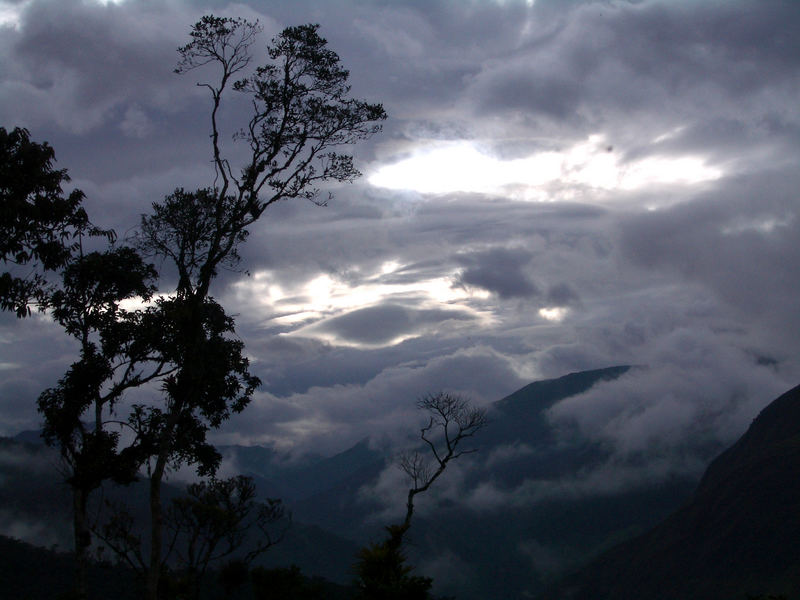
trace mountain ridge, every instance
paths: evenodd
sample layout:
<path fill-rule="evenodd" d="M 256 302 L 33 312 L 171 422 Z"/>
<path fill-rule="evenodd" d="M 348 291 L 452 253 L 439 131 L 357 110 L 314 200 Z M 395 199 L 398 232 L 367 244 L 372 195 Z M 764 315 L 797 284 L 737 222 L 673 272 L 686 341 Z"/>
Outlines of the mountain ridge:
<path fill-rule="evenodd" d="M 744 599 L 746 594 L 795 594 L 800 587 L 800 550 L 796 541 L 800 536 L 800 385 L 783 394 L 760 412 L 743 436 L 711 462 L 689 502 L 645 534 L 622 543 L 542 596 L 543 599 L 560 598 L 579 600 L 632 600 L 643 597 L 655 600 L 676 600 L 702 598 L 709 600 Z"/>
<path fill-rule="evenodd" d="M 550 496 L 524 496 L 524 489 L 543 489 L 597 466 L 608 458 L 607 449 L 585 437 L 562 439 L 549 420 L 547 410 L 557 402 L 628 373 L 628 366 L 613 366 L 531 383 L 489 406 L 490 424 L 474 439 L 480 451 L 462 460 L 420 501 L 409 537 L 409 557 L 420 573 L 435 578 L 436 593 L 471 600 L 493 597 L 513 599 L 537 592 L 547 581 L 570 565 L 580 564 L 618 540 L 647 529 L 684 502 L 697 484 L 697 479 L 671 480 L 646 488 L 622 489 L 611 493 Z M 353 555 L 358 547 L 381 538 L 383 527 L 403 517 L 390 511 L 391 500 L 405 501 L 405 484 L 400 477 L 388 477 L 381 496 L 376 487 L 383 473 L 394 470 L 389 455 L 363 440 L 330 457 L 309 457 L 289 462 L 273 448 L 252 446 L 221 448 L 244 474 L 254 476 L 261 496 L 281 497 L 294 516 L 297 526 L 281 546 L 266 554 L 266 562 L 275 567 L 296 562 L 304 571 L 344 583 L 350 578 Z M 486 506 L 472 502 L 476 489 L 487 485 L 504 504 Z"/>

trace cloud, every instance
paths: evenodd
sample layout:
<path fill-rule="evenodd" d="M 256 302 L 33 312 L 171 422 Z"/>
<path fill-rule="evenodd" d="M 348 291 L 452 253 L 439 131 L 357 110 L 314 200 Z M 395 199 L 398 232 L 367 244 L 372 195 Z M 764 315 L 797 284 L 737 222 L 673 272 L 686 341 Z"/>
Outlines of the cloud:
<path fill-rule="evenodd" d="M 790 387 L 768 366 L 757 367 L 753 356 L 735 348 L 723 346 L 705 331 L 678 329 L 662 337 L 653 347 L 653 353 L 648 357 L 654 366 L 634 369 L 615 381 L 600 383 L 587 392 L 560 402 L 549 411 L 550 420 L 568 436 L 573 426 L 581 436 L 603 443 L 618 459 L 635 460 L 665 457 L 681 461 L 685 455 L 705 456 L 708 460 L 717 452 L 737 439 L 764 406 Z"/>
<path fill-rule="evenodd" d="M 737 177 L 724 187 L 667 210 L 629 216 L 621 222 L 621 248 L 625 257 L 636 264 L 649 268 L 660 269 L 711 289 L 724 301 L 740 311 L 743 319 L 763 321 L 776 331 L 797 324 L 797 315 L 791 299 L 798 294 L 798 282 L 791 272 L 800 258 L 800 251 L 795 243 L 800 225 L 800 211 L 797 201 L 797 177 L 795 169 L 777 168 L 761 173 Z"/>
<path fill-rule="evenodd" d="M 561 283 L 555 284 L 549 288 L 546 296 L 549 304 L 553 304 L 557 306 L 569 306 L 575 304 L 579 304 L 580 298 L 577 292 L 567 283 Z"/>
<path fill-rule="evenodd" d="M 469 315 L 460 311 L 436 309 L 413 309 L 394 304 L 388 304 L 359 309 L 327 320 L 314 327 L 314 330 L 332 334 L 339 340 L 371 345 L 380 345 L 390 343 L 400 338 L 417 335 L 433 325 L 438 325 L 445 321 L 471 319 Z"/>
<path fill-rule="evenodd" d="M 219 438 L 226 443 L 239 440 L 272 444 L 287 450 L 332 453 L 341 451 L 365 437 L 388 440 L 393 446 L 404 443 L 417 429 L 421 418 L 415 400 L 429 393 L 444 391 L 462 394 L 480 406 L 522 386 L 523 380 L 516 373 L 507 357 L 489 348 L 473 347 L 443 355 L 437 352 L 428 357 L 423 353 L 411 353 L 416 358 L 400 364 L 388 366 L 363 384 L 344 384 L 310 388 L 304 393 L 297 393 L 279 398 L 265 393 L 259 394 L 241 417 L 233 417 Z"/>
<path fill-rule="evenodd" d="M 457 279 L 458 284 L 468 286 L 476 286 L 497 294 L 502 299 L 506 299 L 518 297 L 532 297 L 538 295 L 539 291 L 535 284 L 530 280 L 524 269 L 531 259 L 531 255 L 523 249 L 494 248 L 489 250 L 469 253 L 456 256 L 456 261 L 464 266 Z"/>
<path fill-rule="evenodd" d="M 388 434 L 398 443 L 416 424 L 415 397 L 440 388 L 466 392 L 485 403 L 534 380 L 614 363 L 649 365 L 633 383 L 603 388 L 553 417 L 568 435 L 571 426 L 590 432 L 619 459 L 664 451 L 680 466 L 680 453 L 704 453 L 689 442 L 692 436 L 720 444 L 735 437 L 764 403 L 800 376 L 797 339 L 798 203 L 798 14 L 793 2 L 697 3 L 693 2 L 573 3 L 363 3 L 340 0 L 329 2 L 211 3 L 214 13 L 260 18 L 266 39 L 285 25 L 315 20 L 350 70 L 356 96 L 384 102 L 390 115 L 383 133 L 352 150 L 365 177 L 353 186 L 330 186 L 336 197 L 325 210 L 300 201 L 275 204 L 251 231 L 240 265 L 251 273 L 223 272 L 212 291 L 237 318 L 237 332 L 265 386 L 246 413 L 227 424 L 219 439 L 336 451 L 370 433 Z M 172 75 L 176 52 L 202 8 L 185 1 L 108 4 L 35 0 L 24 7 L 18 28 L 4 28 L 0 49 L 6 59 L 0 78 L 0 122 L 28 126 L 35 140 L 48 140 L 86 197 L 91 219 L 126 236 L 149 206 L 176 187 L 212 186 L 207 95 L 194 85 L 202 74 Z M 529 203 L 519 190 L 493 186 L 489 193 L 424 193 L 376 188 L 367 179 L 382 167 L 445 145 L 469 145 L 498 164 L 546 155 L 566 160 Z M 34 399 L 75 359 L 75 346 L 42 317 L 21 322 L 2 317 L 0 335 L 4 426 L 8 432 L 38 425 Z M 225 108 L 226 144 L 246 106 L 233 99 Z M 598 186 L 587 172 L 609 179 L 635 178 L 639 186 Z M 546 173 L 537 170 L 522 181 L 539 181 Z M 694 178 L 701 166 L 715 177 Z M 625 480 L 624 462 L 611 464 Z"/>
<path fill-rule="evenodd" d="M 21 540 L 30 544 L 47 547 L 60 546 L 69 547 L 70 539 L 62 534 L 50 523 L 22 517 L 6 510 L 0 510 L 0 535 Z"/>

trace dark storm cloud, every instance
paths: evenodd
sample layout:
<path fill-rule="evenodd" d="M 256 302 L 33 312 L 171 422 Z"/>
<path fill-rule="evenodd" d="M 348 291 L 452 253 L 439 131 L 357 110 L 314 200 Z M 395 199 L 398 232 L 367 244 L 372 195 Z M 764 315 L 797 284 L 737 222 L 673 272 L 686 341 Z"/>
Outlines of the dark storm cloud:
<path fill-rule="evenodd" d="M 469 319 L 468 315 L 459 311 L 435 309 L 415 309 L 393 304 L 387 304 L 355 310 L 325 321 L 314 329 L 334 334 L 337 339 L 367 344 L 385 344 L 399 337 L 414 335 L 423 330 L 429 325 L 453 319 L 460 320 Z"/>
<path fill-rule="evenodd" d="M 796 114 L 782 100 L 798 92 L 800 56 L 796 31 L 800 18 L 793 2 L 740 2 L 718 3 L 669 2 L 624 3 L 577 3 L 555 15 L 545 5 L 529 19 L 526 40 L 512 55 L 487 60 L 469 85 L 469 97 L 475 101 L 475 117 L 499 116 L 516 130 L 526 127 L 532 136 L 574 136 L 586 131 L 606 131 L 628 148 L 677 127 L 702 128 L 708 120 L 727 124 L 726 129 L 744 129 L 750 138 L 770 120 L 796 121 Z M 718 131 L 705 141 L 705 149 L 713 151 L 715 144 L 743 144 L 743 137 L 722 139 Z"/>
<path fill-rule="evenodd" d="M 622 221 L 621 249 L 628 259 L 644 267 L 661 269 L 710 288 L 725 302 L 739 311 L 743 320 L 757 320 L 777 333 L 783 330 L 796 331 L 800 324 L 795 303 L 800 287 L 796 274 L 800 258 L 800 200 L 797 170 L 772 169 L 759 174 L 733 178 L 727 187 L 667 209 L 634 216 Z"/>
<path fill-rule="evenodd" d="M 525 268 L 531 259 L 531 254 L 522 249 L 495 248 L 488 250 L 456 256 L 456 261 L 464 267 L 457 279 L 457 285 L 475 286 L 497 294 L 502 299 L 521 297 L 532 297 L 539 294 L 539 290 L 526 273 Z"/>
<path fill-rule="evenodd" d="M 242 267 L 253 275 L 225 271 L 213 292 L 237 318 L 237 331 L 264 386 L 250 410 L 227 425 L 223 435 L 244 442 L 275 440 L 288 447 L 337 451 L 369 434 L 399 437 L 416 426 L 415 398 L 430 391 L 454 389 L 487 403 L 537 378 L 619 363 L 648 365 L 650 369 L 560 408 L 553 421 L 614 446 L 616 462 L 558 489 L 589 489 L 648 477 L 631 470 L 624 457 L 651 446 L 663 454 L 650 476 L 698 463 L 689 438 L 730 441 L 778 388 L 797 383 L 797 358 L 798 197 L 799 14 L 794 2 L 534 2 L 336 2 L 210 2 L 203 6 L 219 14 L 261 19 L 266 39 L 285 25 L 314 21 L 350 70 L 356 96 L 384 102 L 390 115 L 383 133 L 355 149 L 356 164 L 367 176 L 385 163 L 414 156 L 432 140 L 473 142 L 499 160 L 525 158 L 541 150 L 563 152 L 599 133 L 623 170 L 646 158 L 680 158 L 689 154 L 716 168 L 720 177 L 701 185 L 644 185 L 636 189 L 606 191 L 558 180 L 544 192 L 550 203 L 523 202 L 497 195 L 454 193 L 435 196 L 374 188 L 364 180 L 352 186 L 331 186 L 335 198 L 325 210 L 300 201 L 273 205 L 242 248 Z M 174 76 L 175 47 L 186 41 L 190 25 L 203 13 L 194 3 L 128 1 L 119 5 L 38 0 L 24 8 L 20 25 L 0 35 L 0 125 L 28 125 L 35 140 L 47 139 L 84 192 L 92 218 L 122 234 L 137 225 L 139 213 L 176 187 L 210 186 L 208 100 L 194 75 Z M 39 322 L 4 323 L 0 342 L 5 430 L 38 423 L 33 404 L 40 390 L 55 382 L 74 356 L 63 335 Z M 342 294 L 369 291 L 363 304 L 316 307 L 307 283 L 327 276 Z M 411 335 L 401 343 L 368 350 L 336 344 L 336 340 L 377 346 Z M 226 126 L 245 113 L 235 101 L 227 107 Z M 306 310 L 314 316 L 290 323 L 276 317 Z M 566 310 L 550 322 L 538 310 L 555 306 Z M 757 356 L 773 357 L 774 366 L 758 365 Z M 488 504 L 495 490 L 482 491 Z"/>
<path fill-rule="evenodd" d="M 558 283 L 549 288 L 546 296 L 548 304 L 553 304 L 557 306 L 568 306 L 580 303 L 579 295 L 568 283 Z"/>
<path fill-rule="evenodd" d="M 56 120 L 65 130 L 85 133 L 111 119 L 123 125 L 127 118 L 129 134 L 147 126 L 146 107 L 157 107 L 162 110 L 174 111 L 177 98 L 172 91 L 170 75 L 175 45 L 168 32 L 191 16 L 191 11 L 182 10 L 177 13 L 155 5 L 151 8 L 109 5 L 103 7 L 88 3 L 69 0 L 62 2 L 34 2 L 22 12 L 22 24 L 9 37 L 14 42 L 11 48 L 15 80 L 5 82 L 7 86 L 14 84 L 18 99 L 26 102 L 22 109 L 28 120 L 38 124 L 49 118 Z"/>

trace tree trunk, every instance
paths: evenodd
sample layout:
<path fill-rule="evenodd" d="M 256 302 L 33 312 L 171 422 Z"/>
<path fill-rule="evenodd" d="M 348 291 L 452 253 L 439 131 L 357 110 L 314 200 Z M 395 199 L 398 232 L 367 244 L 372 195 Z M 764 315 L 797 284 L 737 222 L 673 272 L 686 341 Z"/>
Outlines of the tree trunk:
<path fill-rule="evenodd" d="M 87 550 L 91 543 L 91 535 L 87 523 L 87 491 L 75 487 L 73 491 L 73 521 L 75 552 L 74 595 L 76 599 L 83 600 L 87 599 L 87 583 L 86 579 L 87 563 Z"/>
<path fill-rule="evenodd" d="M 166 456 L 159 455 L 154 469 L 150 477 L 150 514 L 151 518 L 150 555 L 149 567 L 147 575 L 147 600 L 158 600 L 158 593 L 161 570 L 161 557 L 162 541 L 163 519 L 161 499 L 161 486 L 166 464 Z"/>

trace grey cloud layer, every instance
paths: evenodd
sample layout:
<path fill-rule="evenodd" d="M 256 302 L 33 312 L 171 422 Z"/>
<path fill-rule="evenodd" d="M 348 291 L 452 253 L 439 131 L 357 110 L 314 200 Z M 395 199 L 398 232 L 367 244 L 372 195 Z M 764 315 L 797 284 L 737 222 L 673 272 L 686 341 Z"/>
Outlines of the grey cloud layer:
<path fill-rule="evenodd" d="M 563 3 L 353 2 L 329 2 L 210 3 L 215 13 L 261 17 L 267 37 L 284 25 L 314 20 L 351 70 L 355 94 L 384 102 L 390 114 L 384 133 L 356 150 L 357 165 L 368 175 L 383 162 L 407 157 L 428 140 L 471 140 L 501 158 L 521 158 L 540 150 L 561 151 L 600 133 L 624 167 L 647 157 L 699 156 L 722 173 L 720 178 L 697 187 L 670 185 L 607 193 L 584 185 L 553 203 L 532 203 L 465 193 L 431 196 L 373 188 L 365 182 L 337 187 L 330 208 L 287 202 L 271 209 L 243 249 L 244 265 L 254 276 L 224 272 L 215 293 L 238 316 L 238 329 L 265 387 L 247 413 L 228 424 L 225 440 L 269 442 L 335 451 L 369 434 L 400 437 L 417 423 L 413 401 L 426 392 L 450 388 L 487 403 L 538 377 L 621 363 L 650 367 L 556 408 L 551 418 L 569 431 L 595 436 L 616 449 L 620 478 L 633 477 L 623 459 L 636 451 L 660 450 L 677 458 L 653 469 L 663 474 L 693 451 L 692 438 L 730 442 L 764 404 L 800 378 L 798 327 L 800 117 L 796 100 L 800 91 L 799 13 L 792 1 Z M 19 29 L 0 35 L 0 125 L 28 125 L 35 139 L 48 139 L 88 200 L 94 218 L 123 232 L 137 225 L 137 215 L 173 188 L 210 185 L 207 100 L 193 78 L 172 76 L 176 46 L 184 42 L 190 25 L 200 14 L 194 3 L 129 1 L 118 6 L 78 2 L 32 2 Z M 71 346 L 45 322 L 17 322 L 2 318 L 0 370 L 6 431 L 36 424 L 33 402 L 42 388 L 53 384 L 71 359 Z M 344 288 L 373 285 L 396 291 L 347 308 L 328 308 L 309 320 L 290 324 L 272 319 L 287 307 L 314 303 L 304 285 L 322 274 Z M 435 280 L 453 293 L 437 303 L 414 282 Z M 261 272 L 287 294 L 274 306 L 255 275 Z M 563 321 L 546 321 L 540 308 L 567 308 Z M 233 124 L 238 104 L 225 117 Z"/>

